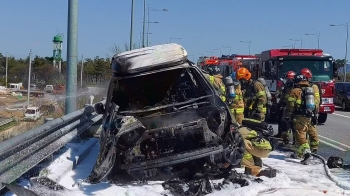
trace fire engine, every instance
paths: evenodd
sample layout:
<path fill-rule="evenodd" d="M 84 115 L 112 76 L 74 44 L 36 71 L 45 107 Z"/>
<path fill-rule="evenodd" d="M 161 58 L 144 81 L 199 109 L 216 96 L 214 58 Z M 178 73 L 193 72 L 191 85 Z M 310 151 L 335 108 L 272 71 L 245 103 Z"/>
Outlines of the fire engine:
<path fill-rule="evenodd" d="M 256 75 L 259 59 L 257 56 L 249 55 L 238 55 L 234 54 L 229 56 L 223 55 L 222 56 L 217 58 L 218 59 L 221 72 L 221 74 L 224 78 L 232 74 L 231 73 L 241 67 L 245 67 L 246 68 L 252 72 L 253 77 Z"/>
<path fill-rule="evenodd" d="M 245 67 L 246 68 L 252 73 L 252 77 L 255 78 L 259 77 L 258 76 L 259 64 L 259 57 L 252 55 L 235 55 L 233 59 L 233 63 L 236 70 L 237 69 L 241 67 Z"/>
<path fill-rule="evenodd" d="M 337 72 L 338 67 L 335 62 L 332 56 L 323 53 L 323 50 L 319 49 L 271 49 L 261 53 L 259 66 L 261 67 L 259 74 L 264 77 L 272 95 L 273 107 L 269 108 L 267 116 L 269 120 L 275 120 L 278 109 L 277 106 L 279 89 L 282 87 L 283 83 L 280 79 L 285 72 L 292 71 L 299 74 L 301 69 L 306 68 L 310 69 L 313 75 L 313 82 L 318 84 L 321 88 L 321 95 L 322 99 L 320 108 L 319 119 L 318 118 L 319 123 L 325 123 L 327 119 L 327 115 L 333 113 L 335 109 L 335 105 L 333 103 L 333 98 L 335 90 L 334 83 L 334 78 L 338 77 Z"/>
<path fill-rule="evenodd" d="M 210 56 L 212 57 L 207 57 L 203 58 L 199 64 L 201 65 L 199 65 L 203 70 L 207 71 L 207 67 L 211 65 L 219 65 L 219 62 L 218 57 L 214 56 Z"/>

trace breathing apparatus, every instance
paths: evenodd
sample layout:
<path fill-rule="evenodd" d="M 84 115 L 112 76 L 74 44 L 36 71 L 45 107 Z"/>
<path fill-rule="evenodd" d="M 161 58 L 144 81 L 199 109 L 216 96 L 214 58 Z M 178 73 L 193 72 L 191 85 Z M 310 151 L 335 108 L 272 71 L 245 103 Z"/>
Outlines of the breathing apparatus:
<path fill-rule="evenodd" d="M 266 95 L 267 97 L 267 104 L 270 106 L 272 106 L 272 96 L 267 85 L 266 86 L 266 82 L 265 79 L 260 77 L 260 78 L 257 79 L 257 81 L 258 81 L 264 86 Z"/>
<path fill-rule="evenodd" d="M 232 102 L 232 101 L 236 96 L 234 84 L 234 82 L 231 76 L 229 76 L 225 78 L 226 94 L 227 94 L 228 102 Z"/>

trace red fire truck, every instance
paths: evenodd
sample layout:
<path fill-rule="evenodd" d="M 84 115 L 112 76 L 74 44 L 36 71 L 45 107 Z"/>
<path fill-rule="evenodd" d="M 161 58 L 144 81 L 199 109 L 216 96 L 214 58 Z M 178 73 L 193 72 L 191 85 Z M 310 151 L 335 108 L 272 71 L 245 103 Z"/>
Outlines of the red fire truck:
<path fill-rule="evenodd" d="M 272 49 L 261 52 L 259 67 L 261 68 L 259 72 L 265 79 L 272 95 L 273 106 L 268 111 L 267 119 L 271 120 L 275 120 L 278 109 L 277 107 L 278 97 L 278 90 L 282 87 L 283 83 L 279 80 L 283 74 L 289 71 L 293 71 L 299 74 L 301 69 L 306 68 L 310 69 L 313 75 L 313 82 L 318 83 L 321 88 L 322 98 L 320 109 L 319 120 L 318 118 L 319 123 L 325 123 L 327 119 L 327 115 L 333 113 L 335 109 L 335 105 L 333 103 L 333 98 L 335 90 L 334 83 L 334 77 L 338 77 L 337 72 L 338 67 L 335 62 L 332 56 L 324 54 L 322 50 L 318 49 Z"/>
<path fill-rule="evenodd" d="M 219 65 L 219 62 L 218 57 L 214 56 L 209 57 L 203 58 L 201 62 L 199 62 L 200 66 L 202 69 L 207 71 L 207 67 L 211 65 Z"/>
<path fill-rule="evenodd" d="M 235 69 L 240 67 L 244 67 L 248 69 L 252 74 L 253 79 L 258 77 L 259 63 L 259 57 L 252 55 L 235 55 L 234 59 L 233 57 L 233 62 Z"/>

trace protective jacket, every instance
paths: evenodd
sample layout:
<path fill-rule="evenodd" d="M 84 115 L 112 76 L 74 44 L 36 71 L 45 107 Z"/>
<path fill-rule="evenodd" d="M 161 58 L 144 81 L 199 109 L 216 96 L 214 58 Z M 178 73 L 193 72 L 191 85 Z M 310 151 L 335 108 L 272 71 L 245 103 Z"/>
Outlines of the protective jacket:
<path fill-rule="evenodd" d="M 263 115 L 267 114 L 266 113 L 267 95 L 266 97 L 265 87 L 258 81 L 252 81 L 251 79 L 250 85 L 250 89 L 249 86 L 246 90 L 245 95 L 244 93 L 245 103 L 247 104 L 246 108 L 247 107 L 251 110 L 255 109 L 257 113 L 259 113 Z"/>
<path fill-rule="evenodd" d="M 240 83 L 238 81 L 235 86 L 234 84 L 235 89 L 235 93 L 236 95 L 234 99 L 233 100 L 229 102 L 228 106 L 230 110 L 230 111 L 235 117 L 237 122 L 238 122 L 241 126 L 244 115 L 244 109 L 245 105 L 243 99 L 243 94 Z"/>
<path fill-rule="evenodd" d="M 290 117 L 293 114 L 297 116 L 302 116 L 305 114 L 302 114 L 303 110 L 302 105 L 303 100 L 302 94 L 303 92 L 301 88 L 306 87 L 310 87 L 310 83 L 307 81 L 302 81 L 298 83 L 297 87 L 292 89 L 288 97 L 288 101 L 286 107 L 286 117 Z M 302 112 L 297 112 L 297 111 L 301 111 Z"/>
<path fill-rule="evenodd" d="M 224 85 L 222 80 L 223 76 L 220 74 L 219 74 L 212 76 L 208 74 L 204 74 L 207 79 L 214 87 L 219 93 L 220 95 L 220 97 L 225 103 L 226 99 L 226 90 L 225 85 Z"/>

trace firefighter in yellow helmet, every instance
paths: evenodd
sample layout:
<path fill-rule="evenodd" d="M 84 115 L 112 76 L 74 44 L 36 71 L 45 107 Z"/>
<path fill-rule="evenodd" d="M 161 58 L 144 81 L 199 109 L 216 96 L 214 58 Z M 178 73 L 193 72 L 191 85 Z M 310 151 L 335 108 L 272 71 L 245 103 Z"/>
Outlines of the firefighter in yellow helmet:
<path fill-rule="evenodd" d="M 207 67 L 209 74 L 204 74 L 206 78 L 214 87 L 219 93 L 220 97 L 222 100 L 222 101 L 226 102 L 226 91 L 225 86 L 223 83 L 223 77 L 220 73 L 220 69 L 219 66 L 215 65 L 211 65 Z"/>
<path fill-rule="evenodd" d="M 315 104 L 314 91 L 307 79 L 303 74 L 299 74 L 294 77 L 295 86 L 290 92 L 286 108 L 286 115 L 285 119 L 288 121 L 291 120 L 295 129 L 296 137 L 296 149 L 295 156 L 299 158 L 304 158 L 300 163 L 307 164 L 309 160 L 313 158 L 311 152 L 309 144 L 307 138 L 307 133 L 309 133 L 311 137 L 315 137 L 310 134 L 315 128 L 311 120 L 316 111 Z M 312 132 L 317 134 L 316 131 Z"/>
<path fill-rule="evenodd" d="M 251 79 L 251 74 L 248 70 L 248 69 L 242 67 L 237 70 L 236 76 L 237 80 L 239 80 L 242 86 L 243 91 L 244 91 L 243 95 L 246 106 L 245 108 L 249 110 L 246 112 L 247 116 L 246 117 L 254 119 L 261 121 L 265 120 L 267 100 L 267 96 L 264 85 L 258 81 L 256 79 L 255 81 Z"/>
<path fill-rule="evenodd" d="M 243 93 L 242 91 L 240 82 L 236 79 L 236 74 L 235 72 L 230 75 L 226 78 L 225 79 L 225 84 L 227 88 L 226 90 L 227 94 L 227 98 L 226 101 L 231 113 L 239 124 L 242 125 L 242 121 L 244 118 L 244 107 L 245 107 L 243 99 Z M 229 88 L 233 85 L 233 89 Z"/>

